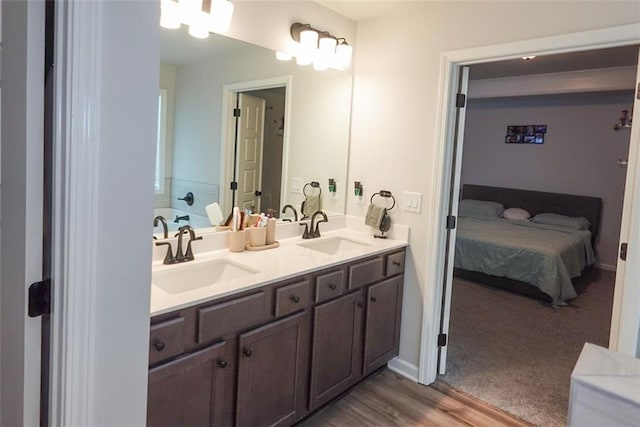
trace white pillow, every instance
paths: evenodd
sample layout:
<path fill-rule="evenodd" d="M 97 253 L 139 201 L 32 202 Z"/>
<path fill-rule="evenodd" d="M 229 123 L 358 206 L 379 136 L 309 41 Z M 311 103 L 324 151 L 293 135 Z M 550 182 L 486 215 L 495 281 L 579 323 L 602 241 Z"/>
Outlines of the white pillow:
<path fill-rule="evenodd" d="M 518 221 L 528 221 L 530 217 L 529 212 L 523 209 L 519 208 L 507 208 L 503 213 L 503 217 L 509 220 Z"/>

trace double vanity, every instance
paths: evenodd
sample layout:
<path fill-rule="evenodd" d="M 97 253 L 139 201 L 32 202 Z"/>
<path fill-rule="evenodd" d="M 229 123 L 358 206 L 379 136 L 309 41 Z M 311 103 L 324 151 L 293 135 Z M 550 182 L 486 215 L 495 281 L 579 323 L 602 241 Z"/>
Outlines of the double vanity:
<path fill-rule="evenodd" d="M 183 425 L 248 426 L 291 425 L 336 397 L 398 354 L 404 266 L 408 232 L 399 226 L 394 239 L 375 239 L 365 227 L 352 226 L 357 221 L 342 218 L 319 238 L 304 240 L 300 238 L 297 224 L 278 224 L 279 248 L 253 252 L 232 253 L 224 248 L 224 232 L 194 244 L 196 260 L 177 265 L 163 265 L 156 255 L 152 275 L 151 328 L 149 351 L 148 425 Z"/>

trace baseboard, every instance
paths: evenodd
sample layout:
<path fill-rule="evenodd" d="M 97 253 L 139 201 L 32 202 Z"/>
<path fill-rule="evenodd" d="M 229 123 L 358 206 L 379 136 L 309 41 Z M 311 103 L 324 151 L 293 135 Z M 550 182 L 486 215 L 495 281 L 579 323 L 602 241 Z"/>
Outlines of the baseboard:
<path fill-rule="evenodd" d="M 596 268 L 607 271 L 616 272 L 617 268 L 616 265 L 605 264 L 601 263 L 596 263 L 595 266 Z"/>
<path fill-rule="evenodd" d="M 387 363 L 387 367 L 392 371 L 412 381 L 417 383 L 418 381 L 419 370 L 417 366 L 410 363 L 398 357 L 396 357 Z"/>

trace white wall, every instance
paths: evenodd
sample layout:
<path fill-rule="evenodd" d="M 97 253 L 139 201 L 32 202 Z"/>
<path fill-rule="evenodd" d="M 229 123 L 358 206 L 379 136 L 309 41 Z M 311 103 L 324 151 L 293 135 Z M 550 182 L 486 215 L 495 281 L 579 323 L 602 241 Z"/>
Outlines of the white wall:
<path fill-rule="evenodd" d="M 639 22 L 640 4 L 633 2 L 405 2 L 396 5 L 395 12 L 380 18 L 359 22 L 355 71 L 352 129 L 349 169 L 349 181 L 360 180 L 369 188 L 390 190 L 401 198 L 404 190 L 423 192 L 423 208 L 420 214 L 407 213 L 398 208 L 391 213 L 393 220 L 411 226 L 410 250 L 406 273 L 400 356 L 409 366 L 417 366 L 419 357 L 423 294 L 433 300 L 434 289 L 441 284 L 427 283 L 426 258 L 435 254 L 436 237 L 428 234 L 427 226 L 432 220 L 431 205 L 433 201 L 436 179 L 433 162 L 436 148 L 435 131 L 438 112 L 438 95 L 441 52 L 600 28 Z M 347 210 L 348 214 L 364 215 L 364 207 L 348 197 Z"/>
<path fill-rule="evenodd" d="M 602 197 L 602 212 L 600 236 L 596 244 L 599 262 L 615 269 L 623 203 L 626 169 L 617 165 L 617 159 L 627 160 L 630 134 L 629 130 L 614 131 L 613 126 L 623 109 L 630 110 L 633 103 L 633 92 L 619 93 L 587 94 L 482 100 L 470 100 L 467 110 L 463 156 L 461 183 L 476 184 Z M 547 131 L 544 144 L 505 144 L 504 139 L 508 125 L 547 124 Z"/>

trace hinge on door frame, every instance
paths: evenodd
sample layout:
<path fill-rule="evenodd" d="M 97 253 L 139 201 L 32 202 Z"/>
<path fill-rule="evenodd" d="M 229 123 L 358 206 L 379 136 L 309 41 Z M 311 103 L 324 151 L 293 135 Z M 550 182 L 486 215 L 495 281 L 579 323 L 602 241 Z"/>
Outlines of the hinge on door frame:
<path fill-rule="evenodd" d="M 447 334 L 444 333 L 440 333 L 438 336 L 438 340 L 437 341 L 438 347 L 443 347 L 447 345 Z"/>
<path fill-rule="evenodd" d="M 241 115 L 241 110 L 238 108 L 234 108 L 233 112 L 233 116 L 236 117 L 240 117 Z"/>
<path fill-rule="evenodd" d="M 51 312 L 51 279 L 46 279 L 32 284 L 28 287 L 28 313 L 29 317 L 37 317 Z"/>
<path fill-rule="evenodd" d="M 236 181 L 232 181 L 231 183 L 230 181 L 230 190 L 237 190 L 238 187 L 238 183 Z"/>
<path fill-rule="evenodd" d="M 628 244 L 625 242 L 626 243 L 621 243 L 620 248 L 619 256 L 621 260 L 626 261 L 627 255 Z"/>
<path fill-rule="evenodd" d="M 456 108 L 462 108 L 466 106 L 466 95 L 462 93 L 457 93 L 456 96 Z"/>
<path fill-rule="evenodd" d="M 446 221 L 446 228 L 447 230 L 454 229 L 456 225 L 456 217 L 452 215 L 448 215 Z"/>

